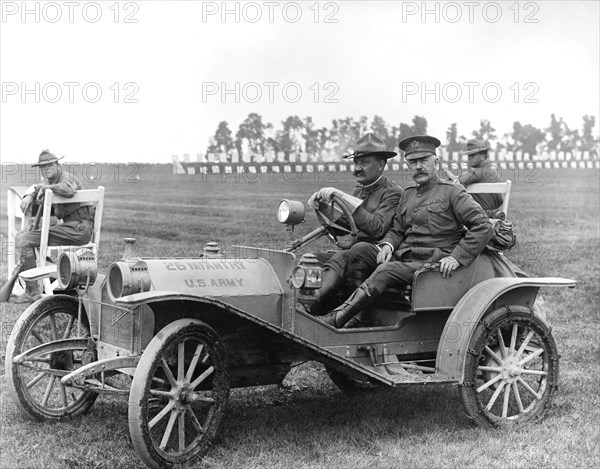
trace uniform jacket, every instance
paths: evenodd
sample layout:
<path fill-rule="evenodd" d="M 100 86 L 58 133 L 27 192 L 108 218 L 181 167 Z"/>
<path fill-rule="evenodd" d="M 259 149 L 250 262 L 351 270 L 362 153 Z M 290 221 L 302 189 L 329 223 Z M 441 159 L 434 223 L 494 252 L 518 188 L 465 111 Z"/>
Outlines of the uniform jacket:
<path fill-rule="evenodd" d="M 500 182 L 500 179 L 496 171 L 489 162 L 484 162 L 481 166 L 473 168 L 468 168 L 468 170 L 460 175 L 459 182 L 465 187 L 475 183 L 491 183 Z M 489 194 L 472 194 L 472 197 L 481 205 L 484 210 L 496 210 L 503 204 L 503 197 L 499 194 L 491 193 Z"/>
<path fill-rule="evenodd" d="M 390 228 L 398 203 L 403 192 L 401 188 L 384 176 L 375 183 L 367 187 L 358 185 L 353 192 L 352 195 L 363 200 L 361 206 L 354 212 L 353 217 L 358 229 L 358 241 L 366 241 L 368 242 L 380 240 Z"/>
<path fill-rule="evenodd" d="M 68 198 L 74 197 L 75 191 L 85 189 L 78 178 L 61 168 L 60 174 L 56 180 L 51 180 L 47 181 L 53 193 Z M 81 207 L 86 206 L 91 206 L 92 204 L 88 202 L 86 203 L 53 204 L 54 215 L 60 219 L 65 219 L 75 212 Z M 34 186 L 34 190 L 25 195 L 30 195 L 36 198 L 39 191 L 39 186 Z"/>
<path fill-rule="evenodd" d="M 481 253 L 493 234 L 493 229 L 490 221 L 480 205 L 467 193 L 464 187 L 437 178 L 422 186 L 415 185 L 407 187 L 397 208 L 392 227 L 380 242 L 390 244 L 394 250 L 394 257 L 399 261 L 404 253 L 411 252 L 414 259 L 426 262 L 435 262 L 448 255 L 453 256 L 462 266 L 468 266 Z"/>

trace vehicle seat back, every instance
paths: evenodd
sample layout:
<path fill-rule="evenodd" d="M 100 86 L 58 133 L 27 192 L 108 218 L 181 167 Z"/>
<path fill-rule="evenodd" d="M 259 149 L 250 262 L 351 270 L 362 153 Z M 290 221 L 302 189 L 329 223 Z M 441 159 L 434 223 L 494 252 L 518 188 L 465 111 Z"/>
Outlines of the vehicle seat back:
<path fill-rule="evenodd" d="M 438 263 L 429 268 L 420 269 L 415 273 L 412 290 L 412 311 L 451 310 L 466 293 L 470 289 L 477 284 L 495 276 L 493 266 L 487 254 L 483 253 L 468 267 L 455 270 L 449 278 L 443 278 L 440 272 Z"/>

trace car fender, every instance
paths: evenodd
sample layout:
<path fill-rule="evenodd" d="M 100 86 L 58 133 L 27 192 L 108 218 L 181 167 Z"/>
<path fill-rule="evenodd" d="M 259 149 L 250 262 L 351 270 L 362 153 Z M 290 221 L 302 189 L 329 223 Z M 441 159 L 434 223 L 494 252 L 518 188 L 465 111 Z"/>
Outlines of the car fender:
<path fill-rule="evenodd" d="M 575 280 L 559 278 L 531 278 L 504 277 L 486 280 L 476 285 L 466 293 L 456 305 L 446 323 L 439 342 L 436 361 L 436 372 L 462 383 L 464 379 L 464 367 L 471 337 L 476 327 L 486 313 L 495 307 L 506 305 L 519 305 L 532 308 L 540 287 L 573 287 L 577 284 Z M 539 318 L 545 322 L 544 318 Z"/>

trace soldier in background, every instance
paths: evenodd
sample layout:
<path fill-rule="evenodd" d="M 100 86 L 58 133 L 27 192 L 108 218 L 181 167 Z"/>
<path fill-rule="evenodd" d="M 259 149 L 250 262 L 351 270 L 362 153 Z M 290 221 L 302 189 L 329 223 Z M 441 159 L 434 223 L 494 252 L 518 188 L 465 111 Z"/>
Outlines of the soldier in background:
<path fill-rule="evenodd" d="M 468 157 L 468 169 L 458 177 L 451 172 L 445 164 L 443 168 L 449 180 L 455 183 L 459 183 L 466 188 L 471 184 L 480 183 L 495 183 L 500 181 L 497 171 L 493 168 L 488 160 L 490 147 L 485 142 L 477 140 L 469 140 L 467 143 L 467 150 L 461 153 Z M 486 212 L 490 215 L 502 206 L 503 200 L 502 195 L 495 193 L 485 193 L 481 194 L 472 194 L 472 196 L 482 207 Z"/>
<path fill-rule="evenodd" d="M 94 221 L 94 210 L 92 203 L 73 203 L 53 205 L 54 214 L 57 219 L 62 219 L 63 223 L 50 226 L 48 237 L 48 245 L 72 245 L 76 246 L 83 245 L 89 242 L 92 236 Z M 58 162 L 60 159 L 47 150 L 43 150 L 36 163 L 31 167 L 39 167 L 44 180 L 42 184 L 33 186 L 24 197 L 20 206 L 23 213 L 29 212 L 35 199 L 41 201 L 46 189 L 50 189 L 53 193 L 68 198 L 73 197 L 76 191 L 84 188 L 80 181 L 73 175 L 62 169 Z M 35 247 L 39 247 L 41 242 L 41 230 L 35 229 L 31 231 L 20 231 L 16 237 L 16 245 L 18 258 L 19 272 L 36 267 Z M 26 292 L 15 301 L 15 303 L 30 303 L 40 298 L 39 282 L 29 280 L 26 284 Z"/>
<path fill-rule="evenodd" d="M 368 133 L 355 142 L 352 154 L 344 155 L 343 159 L 352 159 L 354 163 L 354 175 L 358 184 L 351 195 L 330 187 L 324 188 L 313 194 L 309 200 L 309 206 L 318 208 L 319 203 L 328 203 L 333 193 L 339 196 L 351 210 L 358 231 L 357 238 L 360 242 L 349 248 L 338 251 L 327 259 L 323 258 L 325 253 L 319 253 L 320 260 L 325 262 L 321 289 L 316 292 L 315 301 L 308 312 L 313 315 L 323 315 L 330 310 L 336 294 L 346 280 L 353 290 L 360 285 L 376 267 L 376 258 L 378 251 L 375 243 L 381 239 L 390 228 L 395 211 L 403 190 L 384 175 L 387 160 L 396 156 L 396 152 L 386 150 L 384 142 L 372 133 Z M 340 219 L 336 222 L 344 226 L 344 220 Z"/>

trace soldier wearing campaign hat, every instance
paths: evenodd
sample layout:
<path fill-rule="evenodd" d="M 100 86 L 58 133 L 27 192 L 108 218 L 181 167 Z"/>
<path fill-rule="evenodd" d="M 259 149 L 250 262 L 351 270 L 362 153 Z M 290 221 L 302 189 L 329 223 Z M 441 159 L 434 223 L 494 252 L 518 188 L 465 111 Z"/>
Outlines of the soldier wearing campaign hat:
<path fill-rule="evenodd" d="M 379 266 L 342 305 L 324 316 L 321 321 L 334 327 L 343 327 L 360 312 L 366 309 L 386 288 L 412 282 L 414 273 L 426 263 L 439 262 L 443 277 L 448 277 L 457 267 L 470 265 L 490 240 L 493 231 L 491 223 L 484 211 L 462 187 L 443 180 L 437 175 L 438 161 L 436 150 L 441 141 L 431 136 L 414 136 L 402 140 L 399 144 L 415 184 L 406 188 L 398 204 L 392 227 L 378 243 L 380 249 L 376 260 Z"/>
<path fill-rule="evenodd" d="M 467 150 L 461 153 L 468 158 L 468 170 L 464 172 L 459 176 L 455 176 L 445 165 L 444 169 L 449 180 L 453 182 L 462 184 L 465 188 L 472 184 L 479 183 L 491 183 L 500 182 L 499 175 L 488 160 L 490 147 L 486 142 L 479 140 L 469 140 L 467 143 Z M 493 193 L 486 193 L 482 194 L 472 194 L 473 198 L 477 201 L 488 214 L 495 212 L 503 203 L 503 199 L 501 194 Z"/>
<path fill-rule="evenodd" d="M 309 206 L 316 207 L 321 203 L 328 203 L 334 193 L 341 198 L 351 210 L 358 232 L 358 243 L 348 249 L 342 249 L 328 259 L 326 253 L 319 253 L 318 258 L 325 263 L 321 290 L 317 291 L 314 304 L 309 308 L 312 315 L 322 315 L 331 309 L 335 294 L 347 279 L 354 289 L 363 282 L 376 265 L 376 257 L 378 249 L 374 243 L 382 238 L 391 225 L 395 211 L 403 190 L 384 175 L 387 160 L 396 156 L 396 152 L 388 150 L 382 140 L 372 133 L 367 133 L 354 143 L 353 150 L 342 158 L 354 160 L 354 175 L 358 184 L 351 195 L 332 187 L 323 188 L 310 197 Z M 344 226 L 344 219 L 337 222 Z"/>
<path fill-rule="evenodd" d="M 48 237 L 48 245 L 71 245 L 76 246 L 83 245 L 89 242 L 92 235 L 94 219 L 94 209 L 91 203 L 69 203 L 67 204 L 53 205 L 54 214 L 58 219 L 62 219 L 63 223 L 50 226 Z M 47 188 L 54 193 L 68 198 L 73 197 L 76 191 L 84 188 L 78 178 L 66 171 L 60 166 L 59 162 L 63 157 L 59 158 L 48 150 L 43 150 L 32 167 L 39 167 L 43 178 L 42 184 L 32 186 L 24 196 L 20 207 L 24 214 L 28 214 L 35 200 L 41 201 Z M 22 231 L 16 235 L 16 244 L 18 259 L 18 264 L 21 271 L 36 267 L 36 262 L 34 248 L 40 246 L 41 230 L 34 229 L 30 231 Z M 34 301 L 40 297 L 39 285 L 37 281 L 26 282 L 26 293 L 18 298 L 14 303 L 28 303 Z"/>

